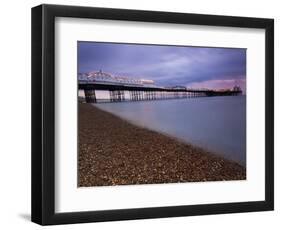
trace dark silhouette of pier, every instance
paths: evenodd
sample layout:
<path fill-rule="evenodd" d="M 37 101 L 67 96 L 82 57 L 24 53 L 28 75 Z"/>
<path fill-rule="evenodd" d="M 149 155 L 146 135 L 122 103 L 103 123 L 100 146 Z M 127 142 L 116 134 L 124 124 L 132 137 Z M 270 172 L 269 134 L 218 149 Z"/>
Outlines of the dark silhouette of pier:
<path fill-rule="evenodd" d="M 78 83 L 78 90 L 84 90 L 85 98 L 86 103 L 97 103 L 96 93 L 94 93 L 98 90 L 109 91 L 110 102 L 134 101 L 155 100 L 171 99 L 188 98 L 201 97 L 224 96 L 236 96 L 242 94 L 242 92 L 239 86 L 236 86 L 232 89 L 219 90 L 203 89 L 189 89 L 185 87 L 181 86 L 167 87 L 162 87 L 153 85 L 150 80 L 136 80 L 118 77 L 113 77 L 109 74 L 104 73 L 100 71 L 91 73 L 85 76 L 80 76 Z M 125 98 L 125 92 L 129 92 L 129 98 Z"/>

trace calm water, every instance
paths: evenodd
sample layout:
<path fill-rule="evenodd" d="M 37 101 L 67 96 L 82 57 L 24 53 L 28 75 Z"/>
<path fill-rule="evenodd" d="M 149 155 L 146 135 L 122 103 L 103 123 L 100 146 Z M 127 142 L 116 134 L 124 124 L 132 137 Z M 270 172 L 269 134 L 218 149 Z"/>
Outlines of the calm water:
<path fill-rule="evenodd" d="M 99 108 L 114 114 L 135 124 L 141 126 L 178 138 L 184 141 L 221 155 L 226 158 L 233 160 L 245 166 L 246 164 L 246 96 L 229 96 L 227 97 L 219 97 L 197 98 L 170 100 L 134 102 L 108 103 L 94 104 Z"/>

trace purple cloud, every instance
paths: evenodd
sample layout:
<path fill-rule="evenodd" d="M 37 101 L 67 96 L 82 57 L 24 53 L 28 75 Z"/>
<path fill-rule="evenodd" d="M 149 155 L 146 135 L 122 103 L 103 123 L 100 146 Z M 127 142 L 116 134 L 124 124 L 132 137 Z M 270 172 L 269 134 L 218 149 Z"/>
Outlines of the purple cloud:
<path fill-rule="evenodd" d="M 116 75 L 125 75 L 137 78 L 144 78 L 154 80 L 157 85 L 179 85 L 209 88 L 231 87 L 238 83 L 244 90 L 246 85 L 246 49 L 240 48 L 221 48 L 199 47 L 175 46 L 149 45 L 91 42 L 78 42 L 78 70 L 80 73 L 103 69 L 103 71 L 112 73 Z"/>

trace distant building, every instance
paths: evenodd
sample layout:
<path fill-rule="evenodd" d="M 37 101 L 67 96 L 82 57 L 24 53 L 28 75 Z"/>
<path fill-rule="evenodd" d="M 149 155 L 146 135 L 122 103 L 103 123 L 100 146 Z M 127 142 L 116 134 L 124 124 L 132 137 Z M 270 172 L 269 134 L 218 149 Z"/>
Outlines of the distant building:
<path fill-rule="evenodd" d="M 186 87 L 184 86 L 174 86 L 169 88 L 174 89 L 179 89 L 186 90 Z"/>
<path fill-rule="evenodd" d="M 142 79 L 140 80 L 142 84 L 149 84 L 147 85 L 151 84 L 154 84 L 154 81 L 152 80 Z"/>
<path fill-rule="evenodd" d="M 232 91 L 233 91 L 237 92 L 242 91 L 240 87 L 236 85 L 236 86 L 233 87 Z"/>

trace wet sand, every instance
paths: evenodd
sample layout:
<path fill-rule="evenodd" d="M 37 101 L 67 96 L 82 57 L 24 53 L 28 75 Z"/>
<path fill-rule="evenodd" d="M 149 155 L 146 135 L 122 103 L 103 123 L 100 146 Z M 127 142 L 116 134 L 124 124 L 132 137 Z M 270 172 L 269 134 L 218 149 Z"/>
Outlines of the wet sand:
<path fill-rule="evenodd" d="M 109 113 L 103 111 L 90 104 L 85 104 L 79 103 L 79 119 L 78 123 L 79 127 L 78 180 L 78 186 L 82 187 L 97 186 L 119 185 L 169 183 L 188 182 L 214 181 L 231 180 L 242 180 L 246 179 L 246 169 L 237 163 L 230 161 L 201 149 L 179 141 L 160 133 L 136 126 Z"/>

